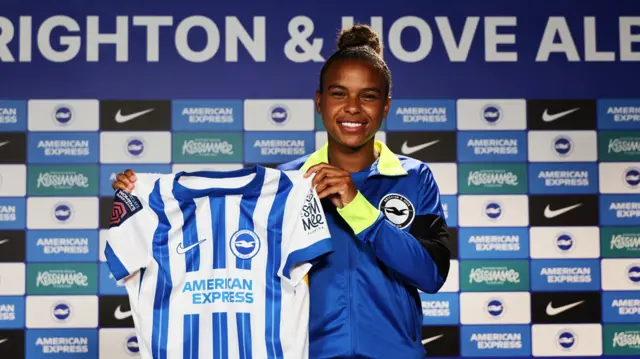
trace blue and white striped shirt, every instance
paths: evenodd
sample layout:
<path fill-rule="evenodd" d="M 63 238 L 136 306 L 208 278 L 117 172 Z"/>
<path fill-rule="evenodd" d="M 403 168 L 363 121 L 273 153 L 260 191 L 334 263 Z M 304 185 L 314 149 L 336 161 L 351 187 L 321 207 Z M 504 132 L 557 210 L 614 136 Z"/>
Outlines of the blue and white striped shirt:
<path fill-rule="evenodd" d="M 311 268 L 313 260 L 332 251 L 330 235 L 319 199 L 310 178 L 303 178 L 303 171 L 282 171 L 256 166 L 249 168 L 225 172 L 208 171 L 168 174 L 138 174 L 135 190 L 131 193 L 116 191 L 105 253 L 109 267 L 116 280 L 124 280 L 131 304 L 142 358 L 164 359 L 283 358 L 308 359 L 308 287 L 303 279 Z"/>

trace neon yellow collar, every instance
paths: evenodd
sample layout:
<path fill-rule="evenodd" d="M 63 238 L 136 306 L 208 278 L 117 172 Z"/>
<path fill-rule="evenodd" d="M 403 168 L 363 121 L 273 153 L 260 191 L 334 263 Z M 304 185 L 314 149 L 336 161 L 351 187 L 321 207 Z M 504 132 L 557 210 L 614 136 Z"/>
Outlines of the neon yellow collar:
<path fill-rule="evenodd" d="M 399 176 L 408 174 L 395 154 L 383 143 L 381 141 L 375 140 L 374 145 L 376 149 L 379 153 L 379 157 L 377 163 L 377 173 L 386 176 Z M 312 166 L 321 163 L 328 163 L 328 143 L 325 143 L 322 147 L 315 152 L 311 154 L 307 160 L 301 168 L 301 170 L 305 171 Z"/>

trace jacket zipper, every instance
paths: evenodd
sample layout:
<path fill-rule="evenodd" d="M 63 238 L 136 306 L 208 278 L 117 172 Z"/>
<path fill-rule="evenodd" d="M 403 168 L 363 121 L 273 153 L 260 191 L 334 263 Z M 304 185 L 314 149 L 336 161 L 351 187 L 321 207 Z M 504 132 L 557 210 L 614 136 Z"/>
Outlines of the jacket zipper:
<path fill-rule="evenodd" d="M 353 317 L 352 305 L 353 299 L 352 281 L 351 258 L 350 244 L 348 242 L 346 246 L 347 248 L 347 256 L 348 260 L 347 275 L 347 281 L 349 297 L 348 309 L 349 317 L 349 326 L 351 330 L 351 349 L 350 356 L 353 356 L 355 352 L 356 335 L 355 331 L 356 331 L 355 319 Z"/>
<path fill-rule="evenodd" d="M 417 316 L 415 312 L 415 303 L 410 293 L 407 292 L 406 289 L 402 288 L 400 289 L 405 293 L 405 297 L 406 297 L 409 305 L 410 317 L 410 326 L 412 342 L 416 340 L 417 332 L 416 334 L 417 330 L 416 324 Z"/>

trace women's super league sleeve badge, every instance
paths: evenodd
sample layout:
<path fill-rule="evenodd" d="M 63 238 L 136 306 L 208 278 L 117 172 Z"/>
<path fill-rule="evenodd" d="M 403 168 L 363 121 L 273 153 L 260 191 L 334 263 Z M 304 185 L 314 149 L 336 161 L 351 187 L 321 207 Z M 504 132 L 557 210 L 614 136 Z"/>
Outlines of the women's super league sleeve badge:
<path fill-rule="evenodd" d="M 382 198 L 379 205 L 379 209 L 384 215 L 386 219 L 402 230 L 411 224 L 415 217 L 415 209 L 412 203 L 405 197 L 399 194 L 391 193 Z"/>
<path fill-rule="evenodd" d="M 110 228 L 119 226 L 126 220 L 142 209 L 143 207 L 141 203 L 138 198 L 122 190 L 118 189 L 115 194 L 112 209 L 110 221 Z"/>

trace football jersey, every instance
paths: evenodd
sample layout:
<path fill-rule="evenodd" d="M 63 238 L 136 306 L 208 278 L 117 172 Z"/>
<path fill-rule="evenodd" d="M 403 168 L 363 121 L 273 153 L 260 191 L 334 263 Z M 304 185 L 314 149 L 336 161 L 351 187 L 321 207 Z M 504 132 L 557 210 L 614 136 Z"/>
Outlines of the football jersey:
<path fill-rule="evenodd" d="M 118 190 L 115 194 L 105 252 L 107 263 L 116 280 L 123 281 L 128 294 L 137 334 L 140 356 L 145 359 L 308 358 L 308 321 L 309 301 L 307 284 L 304 280 L 314 260 L 331 251 L 330 235 L 320 201 L 311 183 L 313 177 L 303 178 L 304 171 L 283 171 L 256 166 L 227 172 L 207 171 L 167 174 L 138 174 L 135 188 L 131 194 Z"/>

